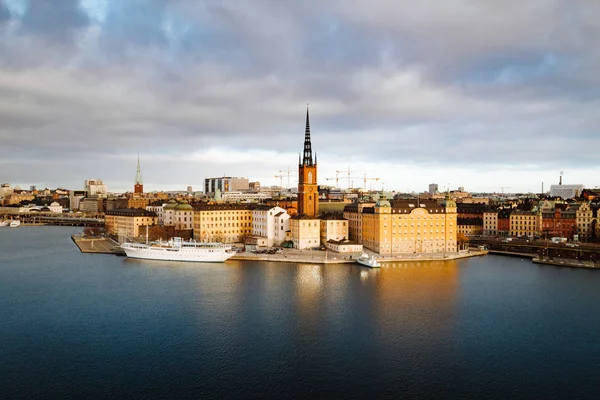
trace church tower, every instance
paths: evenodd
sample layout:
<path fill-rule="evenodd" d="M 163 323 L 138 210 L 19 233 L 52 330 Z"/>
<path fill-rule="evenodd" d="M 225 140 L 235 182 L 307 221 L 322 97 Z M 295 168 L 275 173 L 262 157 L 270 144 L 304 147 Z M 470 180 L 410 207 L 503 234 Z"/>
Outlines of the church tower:
<path fill-rule="evenodd" d="M 139 153 L 138 155 L 137 170 L 135 179 L 134 190 L 134 194 L 139 194 L 143 193 L 143 185 L 139 159 Z"/>
<path fill-rule="evenodd" d="M 317 162 L 316 153 L 313 161 L 310 132 L 309 113 L 307 106 L 305 134 L 304 149 L 302 158 L 299 157 L 298 206 L 298 215 L 316 218 L 319 213 L 318 188 L 317 181 Z"/>

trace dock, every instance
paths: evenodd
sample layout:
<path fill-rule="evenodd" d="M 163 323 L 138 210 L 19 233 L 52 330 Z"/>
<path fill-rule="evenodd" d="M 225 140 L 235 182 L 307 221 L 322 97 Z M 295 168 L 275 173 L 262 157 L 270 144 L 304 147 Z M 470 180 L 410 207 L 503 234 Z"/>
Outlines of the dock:
<path fill-rule="evenodd" d="M 121 255 L 125 255 L 124 251 L 120 248 L 118 243 L 110 238 L 93 236 L 89 237 L 85 237 L 81 235 L 72 235 L 71 237 L 73 241 L 77 246 L 82 253 L 107 254 Z"/>

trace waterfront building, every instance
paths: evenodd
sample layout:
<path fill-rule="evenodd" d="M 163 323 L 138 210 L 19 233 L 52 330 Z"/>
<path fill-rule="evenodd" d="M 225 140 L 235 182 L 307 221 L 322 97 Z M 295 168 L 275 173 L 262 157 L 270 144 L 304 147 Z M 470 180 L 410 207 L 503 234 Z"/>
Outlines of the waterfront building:
<path fill-rule="evenodd" d="M 324 245 L 330 241 L 340 242 L 349 239 L 348 222 L 341 213 L 330 213 L 328 214 L 321 215 L 320 220 L 320 228 L 321 244 Z"/>
<path fill-rule="evenodd" d="M 349 240 L 359 243 L 363 243 L 362 230 L 362 210 L 366 207 L 371 207 L 376 204 L 373 202 L 356 202 L 348 205 L 344 207 L 343 214 L 344 219 L 348 220 L 348 236 Z"/>
<path fill-rule="evenodd" d="M 290 228 L 292 240 L 295 248 L 302 249 L 306 249 L 318 247 L 320 242 L 319 199 L 317 180 L 317 164 L 316 153 L 313 160 L 310 129 L 309 112 L 307 107 L 304 146 L 302 158 L 299 154 L 299 164 L 298 169 L 299 175 L 297 204 L 299 213 L 290 219 Z"/>
<path fill-rule="evenodd" d="M 576 222 L 577 232 L 579 236 L 579 240 L 589 241 L 594 236 L 593 233 L 595 229 L 596 221 L 593 217 L 593 211 L 591 207 L 589 202 L 584 202 L 576 209 Z"/>
<path fill-rule="evenodd" d="M 413 199 L 398 199 L 391 203 L 383 195 L 372 207 L 363 207 L 362 212 L 362 243 L 364 247 L 382 255 L 390 255 L 408 253 L 457 252 L 457 210 L 456 203 L 448 197 L 442 206 L 437 201 Z"/>
<path fill-rule="evenodd" d="M 157 224 L 157 216 L 153 212 L 141 209 L 112 209 L 105 212 L 105 226 L 108 233 L 112 235 L 118 235 L 120 243 L 127 239 L 131 239 L 145 235 L 145 231 L 140 231 L 140 227 L 155 225 Z"/>
<path fill-rule="evenodd" d="M 293 247 L 297 249 L 309 249 L 318 248 L 320 245 L 320 219 L 311 217 L 304 215 L 297 215 L 292 218 L 290 218 L 289 223 L 291 234 L 291 239 L 293 243 Z"/>
<path fill-rule="evenodd" d="M 63 206 L 62 206 L 57 202 L 52 202 L 48 207 L 49 211 L 53 213 L 62 213 L 63 211 Z"/>
<path fill-rule="evenodd" d="M 255 207 L 252 211 L 252 234 L 253 236 L 266 238 L 266 246 L 270 247 L 275 246 L 280 246 L 286 238 L 286 232 L 289 231 L 289 216 L 283 208 L 276 206 L 268 206 L 263 205 Z"/>
<path fill-rule="evenodd" d="M 219 204 L 197 203 L 193 205 L 194 212 L 193 233 L 194 239 L 201 241 L 214 241 L 226 243 L 243 243 L 246 236 L 252 235 L 252 210 L 254 206 L 250 205 L 234 204 Z"/>
<path fill-rule="evenodd" d="M 542 211 L 537 209 L 532 211 L 514 210 L 510 215 L 510 236 L 537 236 L 541 234 L 542 228 Z"/>
<path fill-rule="evenodd" d="M 84 181 L 84 188 L 87 194 L 87 196 L 92 197 L 94 196 L 99 197 L 106 197 L 108 192 L 107 191 L 107 187 L 102 180 L 98 179 L 89 179 Z"/>
<path fill-rule="evenodd" d="M 213 197 L 218 189 L 221 193 L 228 192 L 245 191 L 249 191 L 249 182 L 248 178 L 240 177 L 234 177 L 222 176 L 224 177 L 212 178 L 206 178 L 204 182 L 204 193 Z"/>
<path fill-rule="evenodd" d="M 488 236 L 494 236 L 498 235 L 498 210 L 487 210 L 489 211 L 484 211 L 483 216 L 483 235 Z"/>
<path fill-rule="evenodd" d="M 542 232 L 545 237 L 565 237 L 571 239 L 576 232 L 577 234 L 577 215 L 575 207 L 571 207 L 571 205 L 564 203 L 554 203 L 554 210 L 542 211 L 543 218 L 542 221 Z"/>
<path fill-rule="evenodd" d="M 338 241 L 334 240 L 330 240 L 325 243 L 325 246 L 329 249 L 343 254 L 354 253 L 363 253 L 363 245 L 357 243 L 346 239 L 344 240 L 340 240 Z"/>
<path fill-rule="evenodd" d="M 509 236 L 510 234 L 510 217 L 512 210 L 508 208 L 507 209 L 503 209 L 499 210 L 498 215 L 498 235 L 501 236 Z"/>
<path fill-rule="evenodd" d="M 317 178 L 317 162 L 316 153 L 313 161 L 311 138 L 309 116 L 308 108 L 307 108 L 305 132 L 305 137 L 303 155 L 299 167 L 298 196 L 298 214 L 309 217 L 314 218 L 319 215 L 319 204 Z"/>

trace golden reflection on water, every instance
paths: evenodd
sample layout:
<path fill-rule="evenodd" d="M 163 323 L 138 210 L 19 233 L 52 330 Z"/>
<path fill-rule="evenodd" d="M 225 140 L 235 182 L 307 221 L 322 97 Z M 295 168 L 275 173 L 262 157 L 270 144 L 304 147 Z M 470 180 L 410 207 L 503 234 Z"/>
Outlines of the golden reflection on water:
<path fill-rule="evenodd" d="M 377 299 L 376 303 L 379 324 L 383 327 L 394 325 L 402 326 L 408 329 L 425 331 L 429 328 L 436 327 L 431 330 L 441 336 L 447 335 L 449 330 L 452 330 L 456 320 L 458 281 L 459 268 L 457 260 L 439 261 L 394 263 L 386 263 L 375 277 Z"/>

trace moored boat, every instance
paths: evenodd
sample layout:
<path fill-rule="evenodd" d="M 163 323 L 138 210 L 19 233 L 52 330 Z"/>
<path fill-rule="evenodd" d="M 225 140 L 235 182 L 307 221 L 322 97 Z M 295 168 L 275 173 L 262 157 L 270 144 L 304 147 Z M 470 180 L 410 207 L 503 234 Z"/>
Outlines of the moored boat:
<path fill-rule="evenodd" d="M 0 220 L 0 227 L 4 227 L 8 226 L 9 223 L 6 221 Z"/>
<path fill-rule="evenodd" d="M 19 227 L 21 224 L 20 220 L 14 220 L 12 221 L 11 221 L 9 226 L 12 228 Z"/>
<path fill-rule="evenodd" d="M 368 254 L 364 253 L 361 256 L 355 260 L 361 265 L 366 266 L 372 268 L 379 268 L 382 266 L 381 265 L 373 255 L 369 256 Z"/>
<path fill-rule="evenodd" d="M 236 254 L 231 245 L 220 243 L 215 243 L 197 242 L 193 240 L 185 241 L 178 237 L 176 237 L 168 241 L 161 241 L 145 244 L 127 242 L 122 244 L 121 247 L 129 258 L 174 261 L 199 262 L 223 262 Z"/>

